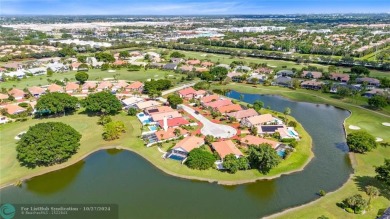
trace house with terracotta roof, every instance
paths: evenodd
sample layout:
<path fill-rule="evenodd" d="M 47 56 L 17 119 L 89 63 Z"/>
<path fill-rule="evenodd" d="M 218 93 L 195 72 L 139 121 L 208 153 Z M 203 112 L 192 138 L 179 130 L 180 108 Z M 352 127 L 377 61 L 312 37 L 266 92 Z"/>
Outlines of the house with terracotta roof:
<path fill-rule="evenodd" d="M 232 140 L 226 140 L 224 141 L 214 142 L 211 144 L 213 149 L 216 151 L 221 159 L 224 159 L 227 155 L 232 154 L 236 156 L 238 158 L 242 156 L 243 156 L 243 154 L 235 145 Z"/>
<path fill-rule="evenodd" d="M 322 72 L 312 71 L 303 71 L 302 73 L 302 77 L 305 78 L 309 78 L 318 79 L 322 77 Z"/>
<path fill-rule="evenodd" d="M 7 105 L 3 107 L 7 112 L 8 114 L 12 115 L 16 115 L 21 113 L 26 112 L 26 109 L 17 105 L 13 104 L 9 104 L 11 105 Z"/>
<path fill-rule="evenodd" d="M 74 82 L 68 82 L 65 87 L 66 94 L 67 93 L 77 93 L 79 89 L 79 84 L 78 84 Z"/>
<path fill-rule="evenodd" d="M 152 100 L 148 100 L 150 101 L 146 101 L 137 103 L 136 104 L 135 106 L 139 109 L 142 110 L 152 107 L 160 106 L 163 105 L 159 102 Z"/>
<path fill-rule="evenodd" d="M 156 107 L 147 108 L 147 109 L 143 111 L 147 114 L 150 115 L 169 112 L 177 111 L 169 106 L 158 106 Z"/>
<path fill-rule="evenodd" d="M 330 75 L 330 79 L 332 80 L 339 81 L 347 83 L 350 79 L 350 75 L 348 74 L 335 73 L 331 73 Z"/>
<path fill-rule="evenodd" d="M 242 107 L 238 104 L 230 104 L 232 105 L 220 106 L 222 107 L 217 107 L 217 111 L 221 113 L 222 114 L 224 114 L 238 111 L 242 110 Z"/>
<path fill-rule="evenodd" d="M 305 81 L 301 83 L 301 87 L 306 89 L 317 90 L 321 89 L 321 88 L 324 84 L 324 83 L 320 81 L 311 80 L 309 81 Z"/>
<path fill-rule="evenodd" d="M 204 67 L 195 67 L 195 72 L 201 73 L 209 71 L 209 69 Z"/>
<path fill-rule="evenodd" d="M 9 97 L 9 95 L 7 94 L 0 93 L 0 102 L 4 102 L 3 101 L 8 99 Z"/>
<path fill-rule="evenodd" d="M 73 71 L 77 71 L 79 66 L 83 63 L 76 62 L 72 62 L 74 63 L 71 63 L 71 68 Z"/>
<path fill-rule="evenodd" d="M 238 120 L 236 121 L 241 121 L 242 119 L 254 116 L 257 116 L 258 114 L 254 109 L 250 108 L 250 109 L 235 111 L 236 112 L 227 113 L 227 116 L 236 118 Z"/>
<path fill-rule="evenodd" d="M 282 143 L 275 141 L 263 138 L 256 136 L 251 135 L 247 135 L 239 140 L 241 145 L 246 147 L 250 145 L 254 145 L 257 146 L 261 144 L 267 144 L 271 145 L 272 148 L 275 149 Z"/>
<path fill-rule="evenodd" d="M 215 65 L 213 64 L 215 63 L 209 62 L 205 61 L 207 62 L 202 62 L 201 65 L 203 67 L 209 68 Z"/>
<path fill-rule="evenodd" d="M 25 94 L 26 93 L 22 90 L 16 88 L 12 88 L 9 92 L 8 90 L 8 94 L 14 97 L 16 101 L 17 100 L 20 100 L 24 98 Z"/>
<path fill-rule="evenodd" d="M 191 87 L 189 87 L 178 91 L 179 96 L 182 98 L 186 99 L 190 99 L 194 98 L 195 94 L 196 94 L 196 90 Z"/>
<path fill-rule="evenodd" d="M 88 93 L 95 90 L 97 86 L 97 83 L 92 81 L 89 81 L 85 82 L 82 86 L 82 93 Z"/>
<path fill-rule="evenodd" d="M 203 104 L 208 103 L 214 101 L 216 101 L 222 99 L 221 96 L 214 94 L 213 95 L 209 95 L 204 97 L 200 99 L 200 102 Z"/>
<path fill-rule="evenodd" d="M 63 93 L 64 92 L 64 88 L 61 86 L 56 84 L 52 84 L 48 86 L 46 90 L 49 92 L 54 93 L 52 92 L 56 92 Z"/>
<path fill-rule="evenodd" d="M 189 121 L 188 121 L 182 117 L 179 117 L 175 118 L 167 119 L 167 124 L 168 128 L 175 128 L 179 127 L 183 125 L 187 125 L 190 124 Z M 164 122 L 165 121 L 161 120 L 157 122 L 161 128 L 164 128 Z"/>
<path fill-rule="evenodd" d="M 195 60 L 189 60 L 186 62 L 188 66 L 189 65 L 200 65 L 201 61 L 197 59 L 193 59 Z"/>
<path fill-rule="evenodd" d="M 99 84 L 96 89 L 98 92 L 103 91 L 110 91 L 113 85 L 110 81 L 103 81 L 100 83 Z"/>
<path fill-rule="evenodd" d="M 199 99 L 205 97 L 207 95 L 207 91 L 203 90 L 197 90 L 195 93 L 194 97 L 195 99 Z"/>
<path fill-rule="evenodd" d="M 183 116 L 177 111 L 172 111 L 170 112 L 166 112 L 162 113 L 152 114 L 151 117 L 154 122 L 157 122 L 164 119 L 166 117 L 167 119 L 178 118 Z"/>
<path fill-rule="evenodd" d="M 195 70 L 194 66 L 190 65 L 184 65 L 180 67 L 180 70 L 183 72 L 190 72 Z"/>
<path fill-rule="evenodd" d="M 263 115 L 259 115 L 246 118 L 242 119 L 240 123 L 242 127 L 251 127 L 259 125 L 267 124 L 270 123 L 277 122 L 279 121 L 270 114 L 261 114 Z"/>
<path fill-rule="evenodd" d="M 154 132 L 154 134 L 156 138 L 157 142 L 161 142 L 165 141 L 179 138 L 181 136 L 187 137 L 189 132 L 181 128 L 169 128 L 166 130 L 162 130 L 164 129 Z M 178 129 L 180 132 L 178 136 L 175 135 L 175 129 Z"/>
<path fill-rule="evenodd" d="M 44 94 L 45 94 L 46 90 L 45 92 L 45 89 L 42 88 L 37 86 L 32 86 L 34 87 L 29 87 L 28 90 L 33 97 L 38 97 Z"/>
<path fill-rule="evenodd" d="M 188 153 L 194 149 L 199 147 L 205 144 L 205 143 L 204 139 L 196 136 L 187 136 L 176 144 L 172 149 L 168 157 L 172 154 L 180 156 L 184 158 L 187 157 Z"/>
<path fill-rule="evenodd" d="M 142 93 L 144 88 L 144 84 L 143 83 L 139 81 L 136 81 L 128 85 L 125 89 L 127 92 L 137 92 Z"/>
<path fill-rule="evenodd" d="M 126 65 L 127 63 L 127 61 L 119 60 L 119 59 L 112 63 L 113 65 L 118 66 Z"/>
<path fill-rule="evenodd" d="M 217 109 L 219 107 L 225 106 L 233 104 L 231 100 L 229 99 L 221 99 L 223 100 L 212 101 L 214 102 L 203 103 L 204 107 L 208 107 L 213 109 Z"/>
<path fill-rule="evenodd" d="M 126 88 L 129 84 L 125 81 L 123 80 L 119 80 L 118 82 L 114 83 L 112 90 L 115 91 L 121 90 Z"/>

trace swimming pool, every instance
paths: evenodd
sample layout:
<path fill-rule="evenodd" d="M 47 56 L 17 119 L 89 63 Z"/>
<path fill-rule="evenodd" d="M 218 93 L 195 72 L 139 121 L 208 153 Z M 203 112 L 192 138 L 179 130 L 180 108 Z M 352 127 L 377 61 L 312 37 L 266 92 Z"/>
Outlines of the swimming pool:
<path fill-rule="evenodd" d="M 277 153 L 279 156 L 283 158 L 285 155 L 285 150 L 278 150 Z"/>
<path fill-rule="evenodd" d="M 168 157 L 171 159 L 181 161 L 185 159 L 184 157 L 172 154 Z"/>
<path fill-rule="evenodd" d="M 148 126 L 149 130 L 153 131 L 157 131 L 157 126 L 153 125 L 154 126 Z"/>

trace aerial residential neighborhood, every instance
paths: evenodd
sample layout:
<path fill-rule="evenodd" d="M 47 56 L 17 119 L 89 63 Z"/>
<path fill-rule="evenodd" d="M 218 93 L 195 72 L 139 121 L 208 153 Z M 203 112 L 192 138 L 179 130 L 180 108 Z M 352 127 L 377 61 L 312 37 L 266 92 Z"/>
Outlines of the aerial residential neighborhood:
<path fill-rule="evenodd" d="M 305 219 L 373 218 L 388 219 L 390 214 L 390 20 L 387 1 L 332 0 L 326 1 L 254 1 L 176 1 L 90 1 L 43 1 L 19 0 L 1 2 L 0 13 L 0 218 L 97 219 L 211 218 L 215 219 L 278 218 Z"/>

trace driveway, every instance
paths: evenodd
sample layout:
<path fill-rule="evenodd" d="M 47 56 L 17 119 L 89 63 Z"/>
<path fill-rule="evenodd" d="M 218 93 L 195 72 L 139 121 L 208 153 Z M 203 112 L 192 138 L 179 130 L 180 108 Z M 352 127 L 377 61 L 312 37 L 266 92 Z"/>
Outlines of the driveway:
<path fill-rule="evenodd" d="M 198 120 L 203 124 L 203 128 L 201 129 L 201 133 L 206 136 L 207 135 L 211 135 L 218 138 L 228 138 L 232 137 L 237 134 L 237 130 L 236 129 L 230 126 L 221 124 L 217 124 L 212 122 L 211 121 L 200 114 L 196 114 L 194 109 L 191 108 L 185 105 L 181 104 L 180 107 L 188 113 Z"/>

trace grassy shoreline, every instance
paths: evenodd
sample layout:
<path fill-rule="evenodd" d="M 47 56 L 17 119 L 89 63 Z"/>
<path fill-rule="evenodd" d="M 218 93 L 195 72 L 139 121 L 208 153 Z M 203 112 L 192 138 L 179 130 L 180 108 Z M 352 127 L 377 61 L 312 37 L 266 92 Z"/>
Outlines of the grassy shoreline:
<path fill-rule="evenodd" d="M 141 133 L 141 125 L 135 117 L 127 116 L 124 112 L 113 117 L 113 120 L 120 120 L 124 122 L 127 128 L 127 132 L 122 135 L 120 139 L 108 142 L 101 139 L 102 127 L 97 125 L 98 117 L 89 117 L 82 113 L 75 113 L 75 115 L 70 115 L 62 117 L 41 119 L 30 119 L 25 122 L 20 122 L 7 124 L 0 127 L 4 141 L 0 148 L 2 152 L 0 156 L 0 188 L 28 179 L 32 177 L 67 167 L 84 158 L 94 152 L 103 149 L 120 147 L 124 149 L 130 150 L 140 155 L 167 174 L 182 178 L 213 182 L 226 185 L 233 185 L 247 183 L 265 179 L 271 179 L 303 170 L 313 157 L 312 146 L 312 139 L 299 122 L 296 129 L 300 134 L 303 137 L 296 148 L 296 152 L 292 153 L 288 159 L 282 161 L 282 163 L 265 175 L 256 170 L 239 171 L 235 174 L 231 174 L 213 169 L 200 171 L 191 169 L 171 159 L 162 159 L 161 154 L 156 147 L 147 148 L 139 137 Z M 40 122 L 46 122 L 53 121 L 63 122 L 70 125 L 82 134 L 81 145 L 77 153 L 64 163 L 48 167 L 38 167 L 34 169 L 29 169 L 25 167 L 21 167 L 16 159 L 16 141 L 14 138 L 17 134 L 28 129 L 28 127 Z M 289 120 L 296 120 L 289 116 Z"/>
<path fill-rule="evenodd" d="M 323 215 L 331 219 L 348 218 L 375 218 L 380 210 L 387 208 L 390 204 L 390 195 L 386 193 L 372 200 L 371 210 L 362 215 L 358 215 L 347 213 L 342 208 L 337 207 L 336 203 L 340 202 L 344 199 L 355 194 L 360 194 L 368 200 L 368 196 L 364 193 L 364 186 L 371 185 L 381 187 L 379 183 L 374 179 L 375 173 L 374 166 L 382 165 L 384 159 L 390 157 L 390 148 L 383 147 L 379 146 L 378 148 L 365 154 L 353 154 L 353 164 L 354 172 L 345 183 L 345 184 L 338 189 L 330 193 L 325 196 L 305 204 L 287 209 L 275 214 L 267 216 L 266 218 L 281 218 L 286 219 L 316 218 Z M 380 124 L 390 120 L 389 116 L 385 114 L 380 114 L 374 113 L 370 110 L 357 106 L 339 101 L 297 92 L 292 91 L 284 88 L 276 87 L 252 87 L 248 85 L 240 84 L 228 84 L 222 88 L 235 90 L 239 92 L 279 95 L 292 100 L 314 103 L 328 104 L 350 111 L 351 115 L 344 120 L 344 130 L 348 133 L 354 131 L 348 128 L 349 125 L 357 125 L 363 129 L 371 133 L 375 133 L 375 137 L 383 137 L 384 141 L 389 142 L 390 140 L 389 132 L 390 128 Z M 218 85 L 213 88 L 220 88 Z"/>

